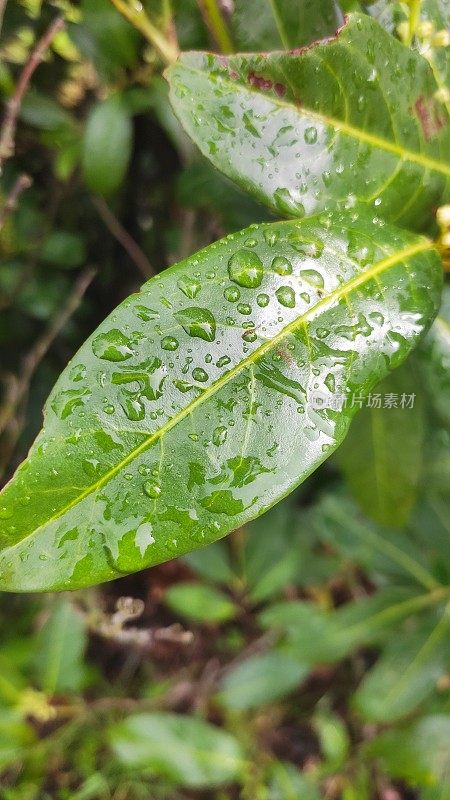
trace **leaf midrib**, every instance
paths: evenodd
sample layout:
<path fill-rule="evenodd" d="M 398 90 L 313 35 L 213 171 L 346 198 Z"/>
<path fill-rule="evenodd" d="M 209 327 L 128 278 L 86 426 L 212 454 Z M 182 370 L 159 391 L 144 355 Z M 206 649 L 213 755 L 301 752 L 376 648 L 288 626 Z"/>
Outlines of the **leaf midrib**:
<path fill-rule="evenodd" d="M 36 527 L 20 540 L 4 550 L 9 550 L 31 537 L 43 528 L 61 517 L 91 494 L 101 488 L 112 479 L 138 456 L 167 434 L 174 427 L 217 392 L 224 386 L 275 346 L 286 336 L 307 321 L 311 321 L 315 314 L 322 311 L 360 286 L 368 282 L 388 269 L 407 259 L 424 252 L 434 249 L 434 242 L 423 238 L 420 241 L 378 262 L 367 270 L 360 273 L 319 301 L 302 315 L 291 322 L 272 338 L 265 342 L 216 381 L 158 430 L 149 437 L 94 483 L 88 487 L 64 507 Z"/>
<path fill-rule="evenodd" d="M 374 134 L 369 133 L 346 122 L 308 108 L 304 106 L 299 107 L 274 95 L 270 97 L 270 102 L 277 106 L 298 114 L 301 117 L 305 117 L 329 127 L 340 133 L 370 145 L 375 148 L 381 149 L 396 155 L 403 159 L 420 165 L 425 168 L 444 175 L 450 178 L 450 165 L 436 160 L 421 153 L 416 153 L 407 149 L 396 143 L 387 140 Z M 267 96 L 255 89 L 250 89 L 237 82 L 233 82 L 222 75 L 218 76 L 208 76 L 217 83 L 221 82 L 229 86 L 231 90 L 244 92 L 248 94 L 256 94 L 267 100 Z M 181 61 L 183 68 L 205 78 L 205 72 Z"/>

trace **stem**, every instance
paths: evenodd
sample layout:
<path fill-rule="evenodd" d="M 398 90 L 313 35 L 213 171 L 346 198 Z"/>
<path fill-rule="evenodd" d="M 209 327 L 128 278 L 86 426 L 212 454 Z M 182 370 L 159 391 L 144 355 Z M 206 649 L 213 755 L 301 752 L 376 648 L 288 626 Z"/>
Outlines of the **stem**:
<path fill-rule="evenodd" d="M 26 174 L 22 174 L 17 179 L 13 185 L 0 212 L 0 231 L 1 231 L 12 212 L 16 209 L 19 197 L 22 193 L 32 185 L 32 179 Z"/>
<path fill-rule="evenodd" d="M 198 2 L 206 23 L 217 45 L 222 53 L 229 54 L 234 52 L 233 44 L 228 30 L 218 4 L 218 0 L 198 0 Z"/>
<path fill-rule="evenodd" d="M 417 26 L 420 20 L 421 0 L 409 0 L 410 9 L 409 14 L 409 34 L 407 43 L 410 47 L 414 38 Z"/>
<path fill-rule="evenodd" d="M 125 0 L 110 0 L 122 16 L 129 22 L 148 40 L 158 53 L 163 61 L 168 65 L 177 60 L 179 52 L 175 43 L 170 41 L 151 21 L 148 17 L 141 3 L 137 2 L 132 6 Z"/>
<path fill-rule="evenodd" d="M 17 120 L 17 118 L 23 98 L 28 88 L 29 83 L 34 72 L 43 59 L 47 50 L 56 34 L 64 27 L 64 21 L 62 17 L 57 17 L 52 23 L 37 44 L 22 71 L 20 76 L 14 93 L 7 103 L 6 112 L 0 132 L 0 167 L 3 161 L 11 157 L 14 153 L 14 143 Z"/>
<path fill-rule="evenodd" d="M 155 274 L 155 272 L 145 254 L 139 246 L 125 229 L 113 213 L 104 199 L 100 196 L 93 196 L 92 202 L 105 225 L 115 239 L 119 242 L 146 279 Z"/>

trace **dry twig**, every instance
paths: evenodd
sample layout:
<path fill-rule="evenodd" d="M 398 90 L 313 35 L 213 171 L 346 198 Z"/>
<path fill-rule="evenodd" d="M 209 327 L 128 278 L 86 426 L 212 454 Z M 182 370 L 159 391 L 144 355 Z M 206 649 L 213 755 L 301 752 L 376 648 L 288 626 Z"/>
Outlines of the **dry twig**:
<path fill-rule="evenodd" d="M 100 196 L 92 196 L 92 202 L 105 225 L 113 236 L 119 243 L 127 253 L 130 258 L 135 264 L 145 278 L 149 278 L 156 273 L 143 251 L 126 230 L 115 216 L 104 199 Z"/>
<path fill-rule="evenodd" d="M 6 221 L 9 216 L 15 209 L 19 198 L 22 193 L 32 185 L 32 179 L 26 174 L 22 174 L 17 178 L 10 191 L 3 206 L 0 211 L 0 231 L 4 226 Z"/>

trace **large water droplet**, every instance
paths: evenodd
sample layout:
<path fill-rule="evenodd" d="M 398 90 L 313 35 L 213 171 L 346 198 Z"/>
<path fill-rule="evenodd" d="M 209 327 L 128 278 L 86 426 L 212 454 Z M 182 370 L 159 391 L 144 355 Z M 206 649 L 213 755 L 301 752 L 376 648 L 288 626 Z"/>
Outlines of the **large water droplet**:
<path fill-rule="evenodd" d="M 264 293 L 259 293 L 256 298 L 258 306 L 262 308 L 267 307 L 270 301 L 269 295 L 268 295 Z"/>
<path fill-rule="evenodd" d="M 278 256 L 273 259 L 272 263 L 272 267 L 273 271 L 280 275 L 288 275 L 292 273 L 292 264 L 288 260 L 288 259 L 282 256 Z"/>
<path fill-rule="evenodd" d="M 294 308 L 296 303 L 295 293 L 292 287 L 286 286 L 281 286 L 276 292 L 276 296 L 280 304 L 286 307 L 290 308 Z"/>
<path fill-rule="evenodd" d="M 224 293 L 223 293 L 226 300 L 230 302 L 237 302 L 240 298 L 241 294 L 238 288 L 234 286 L 229 286 L 225 288 Z"/>
<path fill-rule="evenodd" d="M 159 484 L 153 481 L 146 481 L 143 486 L 144 493 L 149 497 L 155 499 L 161 494 L 161 488 Z"/>
<path fill-rule="evenodd" d="M 241 249 L 230 258 L 228 266 L 228 272 L 231 280 L 246 288 L 256 288 L 261 284 L 263 276 L 263 265 L 257 254 L 251 251 Z"/>
<path fill-rule="evenodd" d="M 197 367 L 192 370 L 192 375 L 195 380 L 199 382 L 206 382 L 208 379 L 208 374 L 204 369 L 200 367 Z"/>
<path fill-rule="evenodd" d="M 178 279 L 177 284 L 178 288 L 182 291 L 184 295 L 190 299 L 194 299 L 197 295 L 201 288 L 201 284 L 196 280 L 189 276 L 182 276 Z"/>
<path fill-rule="evenodd" d="M 300 278 L 315 288 L 324 288 L 324 280 L 322 275 L 318 271 L 314 270 L 302 270 L 300 273 Z"/>
<path fill-rule="evenodd" d="M 188 334 L 193 337 L 197 337 L 209 342 L 214 340 L 216 332 L 216 322 L 214 316 L 208 309 L 196 307 L 187 308 L 175 313 L 174 316 Z"/>
<path fill-rule="evenodd" d="M 304 139 L 307 144 L 315 144 L 317 141 L 318 135 L 316 127 L 312 126 L 311 127 L 307 127 L 304 132 Z"/>
<path fill-rule="evenodd" d="M 99 358 L 115 362 L 123 361 L 129 359 L 134 353 L 131 348 L 129 339 L 118 329 L 113 329 L 101 334 L 94 339 L 92 343 L 92 349 L 95 355 Z"/>
<path fill-rule="evenodd" d="M 227 436 L 227 428 L 223 426 L 219 426 L 214 430 L 212 439 L 215 446 L 219 446 L 223 444 L 226 440 Z"/>
<path fill-rule="evenodd" d="M 175 351 L 179 346 L 179 342 L 175 337 L 171 336 L 167 336 L 162 339 L 161 344 L 162 349 L 169 351 Z"/>

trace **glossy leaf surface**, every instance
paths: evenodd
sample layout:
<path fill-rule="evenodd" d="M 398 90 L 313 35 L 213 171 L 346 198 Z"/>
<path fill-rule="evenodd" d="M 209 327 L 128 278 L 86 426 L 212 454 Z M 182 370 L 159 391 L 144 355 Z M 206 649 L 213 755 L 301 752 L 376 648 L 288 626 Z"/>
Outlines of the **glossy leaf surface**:
<path fill-rule="evenodd" d="M 173 106 L 188 134 L 215 165 L 245 189 L 284 216 L 300 216 L 340 204 L 348 209 L 363 201 L 387 220 L 420 228 L 428 221 L 432 208 L 448 197 L 450 172 L 450 133 L 448 109 L 434 97 L 438 86 L 427 61 L 398 42 L 367 15 L 353 15 L 337 36 L 302 50 L 226 57 L 203 53 L 187 53 L 167 71 Z"/>
<path fill-rule="evenodd" d="M 125 300 L 94 332 L 60 377 L 46 405 L 45 425 L 29 456 L 0 496 L 0 589 L 27 590 L 73 588 L 103 581 L 168 559 L 215 540 L 269 508 L 320 465 L 343 439 L 356 409 L 350 405 L 328 407 L 348 392 L 365 392 L 407 356 L 436 313 L 442 280 L 441 260 L 430 241 L 353 214 L 353 218 L 325 215 L 307 220 L 255 226 L 218 242 L 145 284 L 140 292 Z"/>

